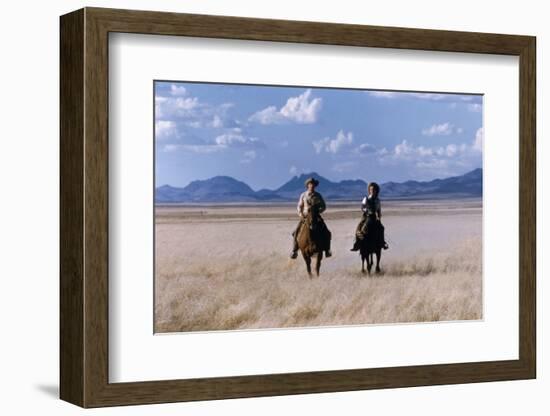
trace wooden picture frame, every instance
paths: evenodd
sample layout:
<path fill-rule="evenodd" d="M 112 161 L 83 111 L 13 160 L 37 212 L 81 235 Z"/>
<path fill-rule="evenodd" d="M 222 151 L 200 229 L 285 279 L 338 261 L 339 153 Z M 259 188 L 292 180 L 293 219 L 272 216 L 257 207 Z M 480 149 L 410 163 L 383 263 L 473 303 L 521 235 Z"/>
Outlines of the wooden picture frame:
<path fill-rule="evenodd" d="M 536 377 L 536 186 L 535 109 L 536 40 L 532 36 L 523 36 L 263 19 L 92 8 L 86 8 L 62 16 L 60 20 L 61 111 L 60 196 L 60 398 L 83 407 L 92 407 L 344 391 L 370 389 L 527 379 Z M 519 360 L 513 360 L 296 373 L 137 382 L 110 383 L 108 377 L 108 118 L 108 35 L 115 32 L 322 44 L 509 55 L 519 56 L 520 183 L 522 202 L 519 208 Z"/>

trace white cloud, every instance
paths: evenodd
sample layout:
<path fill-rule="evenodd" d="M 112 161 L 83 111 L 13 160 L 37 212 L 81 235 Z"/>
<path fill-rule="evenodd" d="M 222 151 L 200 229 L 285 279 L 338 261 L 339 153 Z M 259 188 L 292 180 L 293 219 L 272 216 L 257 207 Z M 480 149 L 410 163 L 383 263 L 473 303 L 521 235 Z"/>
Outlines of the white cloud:
<path fill-rule="evenodd" d="M 482 110 L 482 104 L 478 103 L 470 103 L 467 108 L 468 108 L 469 111 L 474 112 L 481 112 Z"/>
<path fill-rule="evenodd" d="M 383 98 L 387 98 L 389 99 L 398 97 L 398 93 L 397 92 L 387 91 L 367 91 L 368 94 L 374 97 Z"/>
<path fill-rule="evenodd" d="M 320 154 L 323 150 L 326 152 L 335 154 L 344 148 L 352 144 L 353 142 L 353 133 L 351 132 L 346 133 L 342 130 L 340 130 L 334 139 L 327 137 L 318 141 L 312 143 L 317 154 Z"/>
<path fill-rule="evenodd" d="M 164 96 L 159 95 L 155 97 L 155 116 L 157 120 L 168 120 L 176 122 L 179 128 L 191 127 L 195 128 L 206 127 L 215 128 L 234 127 L 239 123 L 235 120 L 231 120 L 227 115 L 228 111 L 234 105 L 231 103 L 226 103 L 219 105 L 213 105 L 200 101 L 198 97 L 189 96 L 184 87 L 172 84 L 169 92 Z"/>
<path fill-rule="evenodd" d="M 475 138 L 473 144 L 473 149 L 479 152 L 481 152 L 483 147 L 484 134 L 484 130 L 481 126 L 476 132 Z"/>
<path fill-rule="evenodd" d="M 431 146 L 415 145 L 405 140 L 397 144 L 393 149 L 382 152 L 380 149 L 377 153 L 383 163 L 400 163 L 407 162 L 411 163 L 416 167 L 428 169 L 430 166 L 441 169 L 445 166 L 457 166 L 475 165 L 478 161 L 480 149 L 478 143 L 481 139 L 478 136 L 482 135 L 479 130 L 475 140 L 470 144 L 464 143 L 458 144 L 452 143 L 442 146 Z M 463 133 L 463 129 L 456 128 L 450 123 L 434 124 L 429 128 L 423 130 L 422 133 L 427 136 L 444 135 L 449 135 L 454 132 Z"/>
<path fill-rule="evenodd" d="M 272 124 L 283 121 L 283 117 L 279 113 L 275 106 L 270 106 L 253 114 L 253 115 L 249 117 L 249 121 L 258 122 L 265 125 L 268 124 Z"/>
<path fill-rule="evenodd" d="M 184 123 L 183 122 L 184 126 L 183 128 L 185 128 L 185 126 L 189 127 L 198 128 L 202 126 L 202 122 L 198 120 L 193 120 L 195 121 L 188 121 Z"/>
<path fill-rule="evenodd" d="M 367 91 L 368 94 L 374 97 L 391 99 L 396 98 L 404 98 L 409 97 L 427 100 L 437 101 L 446 99 L 448 96 L 448 94 L 431 93 L 416 93 L 404 91 L 400 92 L 396 91 Z"/>
<path fill-rule="evenodd" d="M 168 152 L 172 152 L 180 150 L 189 152 L 196 153 L 204 154 L 217 152 L 226 149 L 226 147 L 214 144 L 168 144 L 163 147 L 163 151 Z"/>
<path fill-rule="evenodd" d="M 421 100 L 445 102 L 450 103 L 451 108 L 456 108 L 458 103 L 468 105 L 468 109 L 471 111 L 481 111 L 482 103 L 474 103 L 473 101 L 479 100 L 480 97 L 476 95 L 466 95 L 447 93 L 425 93 L 402 91 L 366 91 L 370 96 L 380 98 L 390 99 L 409 98 Z"/>
<path fill-rule="evenodd" d="M 378 161 L 381 166 L 400 166 L 400 168 L 413 172 L 419 177 L 450 176 L 462 173 L 467 170 L 479 167 L 481 162 L 480 156 L 480 152 L 475 149 L 475 142 L 470 144 L 466 143 L 457 144 L 453 143 L 443 146 L 434 146 L 432 147 L 415 145 L 404 139 L 403 141 L 384 153 L 378 152 Z"/>
<path fill-rule="evenodd" d="M 459 151 L 459 147 L 457 145 L 453 144 L 450 144 L 446 146 L 446 155 L 450 157 L 452 157 L 456 155 Z"/>
<path fill-rule="evenodd" d="M 182 145 L 172 144 L 166 144 L 168 145 L 164 145 L 162 149 L 163 149 L 164 152 L 172 152 L 178 150 L 181 146 Z"/>
<path fill-rule="evenodd" d="M 212 140 L 206 141 L 196 138 L 192 138 L 193 143 L 183 143 L 181 142 L 169 143 L 163 146 L 162 150 L 166 152 L 182 151 L 196 153 L 204 154 L 222 151 L 230 149 L 240 149 L 244 150 L 244 161 L 249 162 L 256 158 L 257 154 L 255 149 L 262 149 L 265 145 L 259 138 L 244 136 L 240 134 L 230 133 L 224 133 L 216 137 Z"/>
<path fill-rule="evenodd" d="M 443 100 L 448 97 L 448 94 L 430 93 L 410 93 L 410 96 L 421 99 L 427 100 L 438 101 Z"/>
<path fill-rule="evenodd" d="M 326 144 L 330 139 L 328 137 L 321 140 L 313 142 L 313 146 L 317 154 L 320 154 L 323 150 Z"/>
<path fill-rule="evenodd" d="M 296 175 L 298 171 L 297 167 L 295 166 L 291 166 L 289 170 L 289 173 L 293 175 Z"/>
<path fill-rule="evenodd" d="M 408 160 L 410 161 L 426 159 L 431 159 L 441 157 L 452 158 L 457 156 L 470 154 L 474 147 L 464 143 L 459 145 L 455 144 L 449 144 L 445 146 L 428 147 L 422 146 L 416 146 L 410 143 L 406 140 L 403 140 L 402 142 L 396 145 L 392 151 L 388 151 L 386 154 L 380 156 L 388 156 L 395 160 Z"/>
<path fill-rule="evenodd" d="M 294 120 L 299 123 L 312 123 L 316 121 L 318 111 L 320 110 L 322 101 L 321 98 L 316 98 L 310 101 L 308 101 L 312 91 L 308 89 L 304 93 L 297 97 L 289 98 L 287 102 L 280 112 L 285 117 Z"/>
<path fill-rule="evenodd" d="M 220 116 L 216 114 L 213 119 L 212 122 L 212 127 L 216 128 L 220 128 L 223 127 L 223 122 Z"/>
<path fill-rule="evenodd" d="M 167 102 L 171 103 L 173 109 L 178 115 L 183 116 L 188 115 L 191 110 L 196 109 L 199 105 L 199 101 L 197 97 L 178 97 L 176 98 L 167 100 Z"/>
<path fill-rule="evenodd" d="M 426 136 L 433 136 L 448 135 L 452 134 L 454 130 L 454 126 L 448 122 L 444 123 L 438 124 L 435 124 L 428 128 L 426 128 L 422 130 L 422 134 Z"/>
<path fill-rule="evenodd" d="M 257 154 L 255 150 L 247 150 L 249 151 L 245 151 L 243 157 L 240 162 L 243 163 L 249 163 L 256 159 Z"/>
<path fill-rule="evenodd" d="M 410 154 L 414 152 L 414 147 L 409 144 L 406 140 L 403 140 L 403 141 L 395 146 L 393 152 L 396 157 L 403 157 Z"/>
<path fill-rule="evenodd" d="M 168 120 L 159 120 L 155 122 L 155 139 L 164 139 L 170 137 L 175 136 L 177 132 L 176 129 L 176 123 L 172 121 Z"/>
<path fill-rule="evenodd" d="M 222 146 L 228 147 L 232 146 L 236 147 L 255 146 L 253 147 L 259 146 L 262 144 L 258 138 L 252 137 L 247 137 L 240 134 L 232 133 L 225 133 L 218 136 L 214 139 L 215 144 Z"/>
<path fill-rule="evenodd" d="M 253 114 L 249 117 L 249 121 L 258 122 L 265 125 L 270 124 L 278 124 L 286 122 L 294 122 L 300 124 L 311 124 L 316 122 L 322 105 L 322 99 L 318 98 L 310 99 L 311 93 L 311 89 L 309 89 L 297 97 L 290 97 L 287 101 L 285 105 L 278 110 L 276 106 L 270 106 Z"/>
<path fill-rule="evenodd" d="M 354 149 L 354 152 L 361 155 L 372 154 L 376 153 L 380 150 L 375 147 L 375 146 L 368 143 L 362 143 Z"/>
<path fill-rule="evenodd" d="M 166 97 L 159 96 L 155 96 L 155 119 L 157 120 L 160 118 L 164 117 L 163 108 L 163 106 L 167 99 Z"/>
<path fill-rule="evenodd" d="M 416 148 L 416 152 L 417 152 L 419 156 L 432 156 L 433 154 L 438 152 L 440 148 L 438 150 L 434 151 L 434 149 L 428 147 L 420 146 Z"/>
<path fill-rule="evenodd" d="M 170 94 L 173 96 L 183 96 L 187 94 L 187 91 L 185 87 L 184 86 L 180 86 L 173 84 L 171 84 L 170 87 Z"/>

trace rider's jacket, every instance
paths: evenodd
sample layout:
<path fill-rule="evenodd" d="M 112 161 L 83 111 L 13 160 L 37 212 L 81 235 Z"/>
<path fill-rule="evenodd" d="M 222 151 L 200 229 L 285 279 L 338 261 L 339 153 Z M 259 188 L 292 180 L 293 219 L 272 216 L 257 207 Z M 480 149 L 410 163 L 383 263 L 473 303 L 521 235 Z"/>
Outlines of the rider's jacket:
<path fill-rule="evenodd" d="M 381 216 L 381 204 L 379 199 L 380 198 L 369 195 L 370 196 L 365 196 L 362 201 L 361 208 L 365 215 L 369 216 L 373 216 L 377 214 L 380 218 Z"/>
<path fill-rule="evenodd" d="M 321 194 L 315 191 L 312 192 L 306 191 L 300 195 L 298 202 L 297 208 L 298 214 L 302 217 L 306 217 L 312 206 L 317 206 L 320 214 L 326 210 L 326 205 L 324 200 Z"/>

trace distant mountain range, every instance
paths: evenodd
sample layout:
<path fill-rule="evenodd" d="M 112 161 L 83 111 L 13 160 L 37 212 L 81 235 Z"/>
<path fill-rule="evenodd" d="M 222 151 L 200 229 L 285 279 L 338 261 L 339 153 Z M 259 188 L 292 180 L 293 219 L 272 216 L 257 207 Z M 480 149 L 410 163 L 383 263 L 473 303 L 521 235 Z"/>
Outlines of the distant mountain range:
<path fill-rule="evenodd" d="M 292 201 L 297 200 L 300 194 L 304 189 L 304 182 L 309 177 L 314 177 L 320 181 L 318 191 L 322 193 L 325 199 L 332 200 L 356 200 L 361 198 L 365 195 L 367 183 L 359 179 L 333 182 L 316 173 L 312 172 L 294 177 L 280 187 L 274 190 L 264 189 L 255 192 L 248 184 L 228 176 L 218 176 L 204 180 L 197 180 L 182 188 L 166 185 L 156 188 L 155 197 L 155 203 L 192 203 L 237 202 Z M 463 175 L 427 181 L 388 182 L 381 184 L 381 190 L 380 197 L 387 199 L 440 198 L 477 197 L 482 196 L 482 169 L 478 168 Z"/>

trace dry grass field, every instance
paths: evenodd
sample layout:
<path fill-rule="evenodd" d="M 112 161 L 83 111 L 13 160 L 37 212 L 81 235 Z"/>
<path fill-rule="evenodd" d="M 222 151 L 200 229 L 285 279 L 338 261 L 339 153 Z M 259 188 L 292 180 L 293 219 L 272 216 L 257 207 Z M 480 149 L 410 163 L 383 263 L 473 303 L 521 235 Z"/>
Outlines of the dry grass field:
<path fill-rule="evenodd" d="M 482 219 L 481 200 L 391 201 L 383 203 L 383 220 L 390 249 L 382 252 L 382 274 L 369 276 L 361 274 L 359 254 L 350 252 L 355 227 L 360 215 L 357 206 L 346 204 L 331 204 L 324 217 L 333 235 L 333 257 L 323 260 L 320 277 L 308 278 L 302 257 L 290 261 L 291 233 L 297 221 L 294 205 L 261 206 L 245 205 L 203 206 L 156 206 L 155 332 L 168 332 L 348 325 L 482 319 L 482 266 L 481 243 Z"/>

